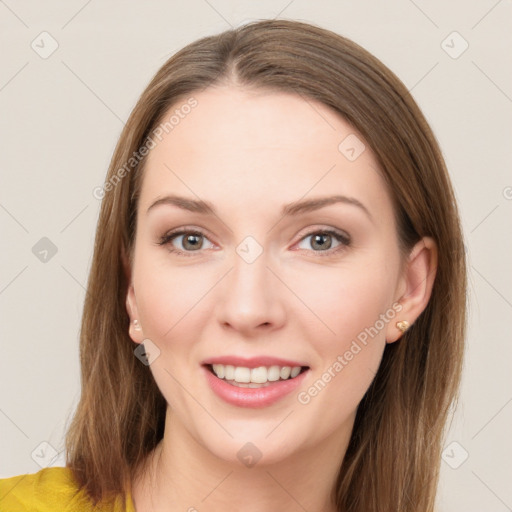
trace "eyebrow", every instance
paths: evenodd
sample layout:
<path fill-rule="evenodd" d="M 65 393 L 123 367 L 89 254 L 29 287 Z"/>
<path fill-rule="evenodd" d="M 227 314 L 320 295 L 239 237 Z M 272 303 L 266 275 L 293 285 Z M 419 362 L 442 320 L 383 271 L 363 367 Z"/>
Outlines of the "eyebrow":
<path fill-rule="evenodd" d="M 293 216 L 314 211 L 333 204 L 342 203 L 355 206 L 363 211 L 373 223 L 373 217 L 365 205 L 355 198 L 349 197 L 342 195 L 329 196 L 294 202 L 284 206 L 281 211 L 281 216 Z M 172 195 L 168 195 L 158 199 L 149 206 L 146 213 L 147 214 L 154 208 L 160 205 L 173 205 L 181 209 L 200 214 L 217 216 L 216 210 L 212 203 L 202 200 L 197 200 L 180 196 Z"/>

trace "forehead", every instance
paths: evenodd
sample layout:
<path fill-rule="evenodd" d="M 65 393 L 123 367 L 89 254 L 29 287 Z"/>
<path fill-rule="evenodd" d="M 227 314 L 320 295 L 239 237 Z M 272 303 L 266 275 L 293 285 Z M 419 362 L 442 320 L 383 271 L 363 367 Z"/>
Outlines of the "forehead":
<path fill-rule="evenodd" d="M 187 99 L 172 106 L 163 119 L 163 123 L 173 117 L 148 155 L 139 206 L 145 210 L 156 199 L 166 194 L 179 194 L 211 201 L 221 208 L 223 204 L 248 208 L 264 201 L 265 207 L 276 207 L 307 197 L 316 197 L 334 193 L 355 196 L 370 208 L 378 210 L 380 216 L 392 215 L 392 204 L 372 151 L 357 132 L 339 115 L 328 107 L 314 100 L 290 93 L 224 86 L 209 88 L 191 95 L 197 104 L 192 108 L 180 108 L 187 103 Z"/>

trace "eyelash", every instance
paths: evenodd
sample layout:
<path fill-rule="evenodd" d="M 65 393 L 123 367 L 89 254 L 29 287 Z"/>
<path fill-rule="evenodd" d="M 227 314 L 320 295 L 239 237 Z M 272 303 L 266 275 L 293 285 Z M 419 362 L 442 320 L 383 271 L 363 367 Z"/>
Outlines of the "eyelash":
<path fill-rule="evenodd" d="M 300 242 L 310 236 L 318 234 L 330 235 L 340 242 L 340 246 L 323 251 L 311 251 L 319 254 L 317 256 L 322 257 L 331 256 L 351 245 L 351 239 L 347 235 L 332 229 L 322 229 L 318 230 L 312 231 L 304 235 L 299 241 Z M 185 229 L 181 228 L 177 230 L 169 232 L 162 236 L 157 244 L 160 246 L 168 245 L 169 252 L 177 254 L 181 256 L 190 257 L 196 256 L 194 253 L 201 251 L 182 251 L 173 247 L 171 243 L 173 239 L 185 234 L 198 235 L 207 238 L 203 232 L 193 229 Z"/>

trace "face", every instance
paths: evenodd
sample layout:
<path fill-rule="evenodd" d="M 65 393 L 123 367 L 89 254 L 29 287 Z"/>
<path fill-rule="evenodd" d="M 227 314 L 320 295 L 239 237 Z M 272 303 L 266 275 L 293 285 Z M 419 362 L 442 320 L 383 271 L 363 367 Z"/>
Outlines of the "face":
<path fill-rule="evenodd" d="M 385 344 L 398 338 L 395 323 L 402 318 L 396 301 L 404 290 L 392 202 L 369 146 L 341 117 L 322 104 L 291 94 L 222 86 L 193 94 L 198 104 L 158 142 L 148 155 L 138 208 L 133 264 L 127 302 L 130 318 L 139 320 L 141 331 L 130 327 L 130 337 L 139 343 L 148 338 L 150 358 L 158 354 L 149 367 L 170 408 L 174 423 L 213 455 L 236 463 L 239 450 L 249 441 L 261 451 L 261 463 L 281 460 L 336 440 L 352 429 L 356 409 L 379 367 Z M 289 392 L 275 399 L 241 403 L 220 397 L 209 384 L 214 377 L 202 364 L 214 357 L 221 361 L 229 356 L 281 358 L 308 367 Z M 215 213 L 183 208 L 170 201 L 155 202 L 168 196 L 180 196 L 190 201 L 207 201 Z M 311 208 L 284 209 L 290 204 L 336 196 L 352 198 Z M 258 390 L 242 388 L 254 397 Z"/>

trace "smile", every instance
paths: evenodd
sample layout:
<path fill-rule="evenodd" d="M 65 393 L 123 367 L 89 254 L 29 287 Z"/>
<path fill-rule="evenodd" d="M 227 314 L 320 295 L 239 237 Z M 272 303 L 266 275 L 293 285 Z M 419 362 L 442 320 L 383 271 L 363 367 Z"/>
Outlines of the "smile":
<path fill-rule="evenodd" d="M 216 395 L 228 404 L 239 407 L 256 408 L 262 408 L 272 405 L 290 394 L 300 386 L 310 371 L 309 367 L 296 366 L 292 367 L 288 366 L 281 367 L 277 366 L 249 368 L 218 364 L 206 364 L 201 367 L 210 388 Z M 253 378 L 260 382 L 252 382 Z M 233 377 L 228 379 L 225 377 Z"/>
<path fill-rule="evenodd" d="M 308 367 L 294 366 L 281 366 L 275 365 L 268 367 L 262 366 L 254 368 L 250 368 L 241 366 L 226 365 L 220 364 L 209 365 L 211 370 L 218 378 L 226 381 L 233 385 L 242 387 L 257 388 L 268 384 L 272 382 L 288 380 L 297 377 L 302 371 L 306 371 Z"/>

